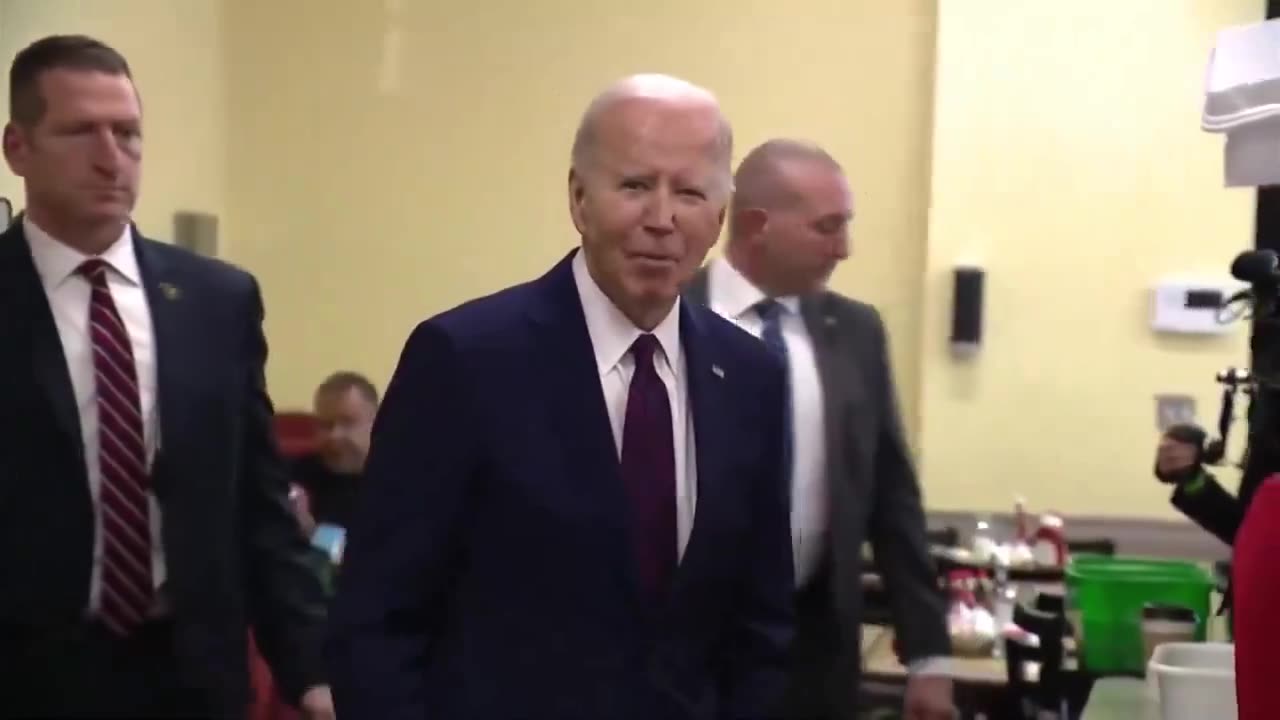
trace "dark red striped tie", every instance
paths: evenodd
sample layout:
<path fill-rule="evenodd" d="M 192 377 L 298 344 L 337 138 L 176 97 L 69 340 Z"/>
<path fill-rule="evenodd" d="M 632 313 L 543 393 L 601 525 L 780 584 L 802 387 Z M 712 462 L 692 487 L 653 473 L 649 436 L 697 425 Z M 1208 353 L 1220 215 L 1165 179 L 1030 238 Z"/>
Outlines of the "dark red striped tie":
<path fill-rule="evenodd" d="M 107 285 L 107 263 L 92 258 L 81 265 L 78 271 L 89 280 L 92 288 L 89 312 L 89 329 L 92 342 L 99 427 L 99 464 L 101 480 L 99 502 L 102 535 L 101 600 L 98 614 L 103 623 L 119 635 L 127 635 L 142 623 L 153 600 L 149 511 L 146 487 L 148 478 L 139 389 L 131 342 Z"/>

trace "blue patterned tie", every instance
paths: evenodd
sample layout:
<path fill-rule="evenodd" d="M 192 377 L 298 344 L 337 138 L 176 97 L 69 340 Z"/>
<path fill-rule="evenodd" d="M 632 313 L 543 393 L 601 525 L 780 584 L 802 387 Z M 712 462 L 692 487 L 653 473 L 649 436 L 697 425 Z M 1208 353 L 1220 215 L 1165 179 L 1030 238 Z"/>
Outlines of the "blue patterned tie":
<path fill-rule="evenodd" d="M 781 326 L 782 318 L 785 308 L 777 300 L 765 299 L 755 305 L 754 309 L 763 322 L 761 337 L 764 343 L 782 362 L 787 372 L 786 397 L 783 426 L 784 432 L 784 467 L 788 479 L 790 479 L 792 464 L 793 431 L 789 357 Z"/>
<path fill-rule="evenodd" d="M 676 490 L 672 411 L 666 388 L 656 370 L 654 357 L 659 344 L 652 334 L 644 334 L 637 338 L 630 351 L 635 362 L 635 370 L 630 384 L 624 423 L 620 469 L 631 512 L 631 534 L 643 588 L 651 601 L 658 602 L 665 593 L 677 562 Z"/>

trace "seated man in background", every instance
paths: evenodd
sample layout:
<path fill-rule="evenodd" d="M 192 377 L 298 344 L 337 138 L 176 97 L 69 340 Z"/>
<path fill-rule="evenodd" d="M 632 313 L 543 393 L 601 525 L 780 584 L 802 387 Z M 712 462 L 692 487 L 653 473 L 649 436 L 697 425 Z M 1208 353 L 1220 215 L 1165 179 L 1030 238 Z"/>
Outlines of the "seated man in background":
<path fill-rule="evenodd" d="M 347 528 L 354 507 L 369 446 L 373 421 L 378 408 L 379 398 L 377 389 L 368 379 L 358 373 L 342 371 L 333 374 L 317 388 L 314 399 L 314 412 L 320 424 L 320 445 L 316 452 L 298 459 L 293 468 L 293 479 L 306 493 L 311 521 L 305 529 L 311 531 L 318 522 Z"/>

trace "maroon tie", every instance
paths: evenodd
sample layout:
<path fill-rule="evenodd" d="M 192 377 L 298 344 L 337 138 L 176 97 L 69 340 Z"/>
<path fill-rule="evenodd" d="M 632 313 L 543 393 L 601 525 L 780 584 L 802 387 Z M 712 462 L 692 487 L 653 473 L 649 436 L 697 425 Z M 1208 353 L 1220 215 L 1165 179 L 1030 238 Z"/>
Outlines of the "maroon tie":
<path fill-rule="evenodd" d="M 92 259 L 84 262 L 78 271 L 90 281 L 92 289 L 89 311 L 89 329 L 93 351 L 99 427 L 100 519 L 102 533 L 101 600 L 98 614 L 103 623 L 119 635 L 127 635 L 144 620 L 153 598 L 146 455 L 137 374 L 130 339 L 111 296 L 107 283 L 107 265 L 103 260 Z"/>
<path fill-rule="evenodd" d="M 672 412 L 667 390 L 655 367 L 655 356 L 660 346 L 655 336 L 644 334 L 638 337 L 631 348 L 635 369 L 630 385 L 625 415 L 620 467 L 622 479 L 630 504 L 631 530 L 643 588 L 649 601 L 656 603 L 662 600 L 677 565 L 676 472 Z"/>

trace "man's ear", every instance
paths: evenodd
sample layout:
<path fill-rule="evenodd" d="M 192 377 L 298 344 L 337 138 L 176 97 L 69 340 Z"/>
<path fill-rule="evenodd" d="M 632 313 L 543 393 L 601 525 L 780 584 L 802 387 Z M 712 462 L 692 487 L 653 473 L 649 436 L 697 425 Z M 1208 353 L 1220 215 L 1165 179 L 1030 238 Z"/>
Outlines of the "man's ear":
<path fill-rule="evenodd" d="M 0 143 L 3 148 L 4 156 L 13 174 L 20 177 L 24 176 L 27 141 L 23 136 L 20 128 L 11 122 L 5 125 Z"/>
<path fill-rule="evenodd" d="M 575 227 L 580 234 L 584 233 L 585 217 L 583 208 L 586 191 L 582 176 L 572 167 L 569 171 L 567 187 L 570 213 Z"/>
<path fill-rule="evenodd" d="M 767 229 L 769 220 L 768 212 L 760 208 L 743 208 L 736 211 L 733 217 L 733 226 L 737 236 L 746 239 L 753 239 L 764 233 Z"/>

